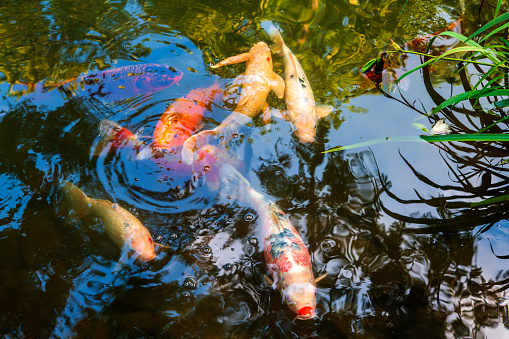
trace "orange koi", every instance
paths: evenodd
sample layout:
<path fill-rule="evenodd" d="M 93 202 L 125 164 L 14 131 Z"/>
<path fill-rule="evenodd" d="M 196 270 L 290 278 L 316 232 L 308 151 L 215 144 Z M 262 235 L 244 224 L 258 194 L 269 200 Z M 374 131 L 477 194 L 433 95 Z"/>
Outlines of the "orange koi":
<path fill-rule="evenodd" d="M 262 223 L 261 232 L 265 261 L 273 279 L 273 286 L 279 290 L 289 308 L 296 314 L 296 318 L 302 320 L 310 319 L 316 317 L 316 282 L 324 277 L 314 278 L 309 252 L 300 235 L 284 212 L 274 203 L 252 188 L 245 178 L 232 166 L 225 164 L 220 169 L 220 175 L 221 183 L 226 190 L 236 192 L 235 197 L 249 203 L 257 212 Z"/>
<path fill-rule="evenodd" d="M 199 126 L 202 121 L 204 112 L 209 108 L 212 102 L 216 102 L 222 98 L 223 91 L 217 82 L 208 88 L 200 88 L 192 90 L 185 96 L 178 99 L 169 106 L 162 115 L 156 125 L 153 136 L 153 143 L 149 147 L 138 154 L 137 158 L 141 159 L 148 158 L 149 154 L 159 156 L 165 151 L 173 152 L 185 142 L 192 134 L 198 130 Z"/>
<path fill-rule="evenodd" d="M 182 151 L 182 159 L 184 163 L 191 164 L 193 160 L 193 155 L 196 150 L 207 144 L 208 138 L 226 130 L 237 130 L 243 124 L 249 121 L 255 117 L 263 110 L 264 118 L 265 122 L 270 121 L 270 109 L 266 101 L 268 93 L 273 90 L 279 98 L 283 98 L 285 85 L 283 80 L 280 76 L 273 72 L 273 64 L 270 50 L 265 42 L 259 42 L 251 48 L 249 52 L 226 58 L 211 68 L 216 68 L 237 63 L 246 62 L 246 70 L 241 80 L 242 84 L 241 95 L 236 108 L 233 113 L 226 118 L 219 126 L 211 130 L 203 131 L 192 136 L 185 141 Z"/>
<path fill-rule="evenodd" d="M 101 219 L 107 234 L 119 247 L 123 247 L 126 243 L 135 253 L 136 257 L 142 261 L 149 261 L 155 258 L 154 242 L 147 228 L 135 217 L 129 212 L 116 204 L 106 200 L 95 199 L 87 197 L 83 191 L 70 182 L 66 182 L 63 186 L 64 196 L 69 205 L 74 211 L 79 219 L 88 216 L 93 216 Z"/>

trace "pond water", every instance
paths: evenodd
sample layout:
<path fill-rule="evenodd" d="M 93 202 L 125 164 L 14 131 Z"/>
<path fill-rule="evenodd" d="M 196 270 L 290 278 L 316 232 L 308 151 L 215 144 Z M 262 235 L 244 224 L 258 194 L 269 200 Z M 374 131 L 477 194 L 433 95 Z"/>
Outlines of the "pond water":
<path fill-rule="evenodd" d="M 473 132 L 497 120 L 480 115 L 467 106 L 430 118 L 423 115 L 445 99 L 463 90 L 462 76 L 476 76 L 475 67 L 458 74 L 451 63 L 413 74 L 396 86 L 395 77 L 420 63 L 419 57 L 390 55 L 381 91 L 358 71 L 363 64 L 383 51 L 391 38 L 401 45 L 439 30 L 462 18 L 456 29 L 466 34 L 492 18 L 495 1 L 486 1 L 480 13 L 480 1 L 429 0 L 416 2 L 400 0 L 201 1 L 197 0 L 153 1 L 50 0 L 44 1 L 3 1 L 0 7 L 1 42 L 0 65 L 0 332 L 7 338 L 87 337 L 104 338 L 441 338 L 501 338 L 509 335 L 505 298 L 509 263 L 500 257 L 509 254 L 506 202 L 471 209 L 469 203 L 502 195 L 509 184 L 506 167 L 499 163 L 507 157 L 507 144 L 465 143 L 389 143 L 331 153 L 321 153 L 333 147 L 374 139 L 423 133 L 410 127 L 415 121 L 431 127 L 436 119 L 445 117 L 455 132 Z M 246 52 L 258 41 L 272 43 L 261 27 L 263 20 L 274 23 L 306 72 L 318 103 L 334 106 L 331 114 L 319 121 L 315 143 L 301 144 L 287 121 L 275 117 L 267 130 L 261 115 L 239 129 L 237 139 L 210 139 L 210 143 L 236 158 L 238 169 L 255 189 L 274 202 L 287 214 L 309 248 L 315 276 L 328 273 L 317 285 L 317 318 L 302 321 L 283 303 L 280 293 L 264 282 L 267 271 L 258 234 L 261 220 L 254 209 L 244 201 L 226 200 L 213 184 L 215 172 L 179 164 L 172 153 L 158 159 L 137 159 L 135 148 L 125 147 L 97 155 L 101 120 L 108 119 L 133 132 L 147 144 L 164 109 L 194 89 L 218 84 L 229 93 L 206 109 L 202 129 L 213 129 L 235 109 L 238 97 L 233 80 L 244 72 L 245 64 L 210 68 L 224 58 Z M 157 249 L 157 258 L 147 263 L 136 261 L 110 239 L 98 219 L 76 219 L 62 204 L 61 180 L 71 181 L 90 197 L 115 202 L 136 216 L 149 230 L 155 241 L 170 247 Z M 52 84 L 121 67 L 150 64 L 166 65 L 183 73 L 179 83 L 145 87 L 122 82 L 122 74 L 96 82 L 57 86 Z M 274 109 L 284 109 L 286 104 L 272 93 L 266 101 Z M 284 75 L 283 58 L 274 54 L 274 72 Z M 454 43 L 443 39 L 436 48 L 446 49 Z"/>

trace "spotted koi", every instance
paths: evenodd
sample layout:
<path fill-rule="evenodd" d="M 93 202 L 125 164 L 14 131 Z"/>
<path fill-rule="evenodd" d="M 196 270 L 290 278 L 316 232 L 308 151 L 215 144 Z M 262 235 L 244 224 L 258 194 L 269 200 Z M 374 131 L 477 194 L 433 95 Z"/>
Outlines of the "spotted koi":
<path fill-rule="evenodd" d="M 274 203 L 252 188 L 245 178 L 231 166 L 226 164 L 220 168 L 220 176 L 223 192 L 227 192 L 231 197 L 233 191 L 235 198 L 242 199 L 258 212 L 261 222 L 261 235 L 265 260 L 273 279 L 273 286 L 279 290 L 289 308 L 296 314 L 296 318 L 302 320 L 315 318 L 316 314 L 316 286 L 309 253 L 301 237 L 285 213 Z"/>

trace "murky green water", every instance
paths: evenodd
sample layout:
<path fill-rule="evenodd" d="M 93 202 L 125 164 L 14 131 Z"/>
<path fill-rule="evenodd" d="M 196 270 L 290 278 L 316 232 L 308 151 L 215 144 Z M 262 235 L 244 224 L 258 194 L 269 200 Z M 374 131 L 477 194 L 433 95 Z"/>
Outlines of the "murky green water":
<path fill-rule="evenodd" d="M 431 126 L 434 120 L 421 115 L 463 88 L 460 76 L 453 76 L 454 65 L 446 65 L 409 77 L 395 88 L 393 76 L 419 64 L 419 58 L 392 58 L 383 82 L 387 97 L 357 71 L 368 60 L 376 56 L 391 38 L 401 44 L 441 29 L 463 16 L 461 30 L 468 32 L 490 19 L 492 8 L 487 0 L 480 16 L 478 4 L 444 0 L 409 2 L 403 0 L 297 1 L 79 1 L 53 0 L 45 1 L 4 1 L 0 6 L 0 75 L 0 302 L 0 333 L 9 338 L 85 337 L 104 338 L 334 338 L 351 337 L 374 338 L 507 337 L 502 306 L 509 263 L 493 255 L 509 255 L 507 203 L 471 209 L 469 203 L 504 194 L 509 184 L 506 167 L 498 164 L 508 155 L 506 144 L 459 144 L 392 143 L 323 155 L 324 149 L 378 138 L 420 134 L 410 126 L 414 121 Z M 99 121 L 109 118 L 149 141 L 155 126 L 167 106 L 193 89 L 218 83 L 228 89 L 245 68 L 242 64 L 213 70 L 209 66 L 227 57 L 247 51 L 256 41 L 269 41 L 259 24 L 265 19 L 275 23 L 307 73 L 318 103 L 335 106 L 332 114 L 320 121 L 315 144 L 300 144 L 287 122 L 275 117 L 268 132 L 260 116 L 239 131 L 241 137 L 229 143 L 228 150 L 242 161 L 241 171 L 254 188 L 276 202 L 286 212 L 310 249 L 315 277 L 327 272 L 327 277 L 318 283 L 318 318 L 300 322 L 263 279 L 267 271 L 258 237 L 259 219 L 250 206 L 240 202 L 225 203 L 207 185 L 208 176 L 164 161 L 137 160 L 133 149 L 121 148 L 109 155 L 91 156 L 99 139 Z M 71 180 L 89 196 L 113 201 L 135 214 L 150 231 L 156 241 L 169 246 L 148 264 L 132 261 L 108 238 L 98 220 L 74 220 L 62 206 L 59 180 Z M 179 84 L 117 98 L 94 87 L 42 91 L 41 86 L 113 68 L 148 63 L 167 65 L 184 72 Z M 443 113 L 455 132 L 476 130 L 494 122 L 467 107 Z M 235 94 L 206 111 L 203 129 L 217 126 L 235 107 Z M 284 109 L 285 103 L 271 94 L 268 99 L 269 106 Z M 282 58 L 274 56 L 274 72 L 284 74 Z M 477 70 L 467 68 L 467 78 Z"/>

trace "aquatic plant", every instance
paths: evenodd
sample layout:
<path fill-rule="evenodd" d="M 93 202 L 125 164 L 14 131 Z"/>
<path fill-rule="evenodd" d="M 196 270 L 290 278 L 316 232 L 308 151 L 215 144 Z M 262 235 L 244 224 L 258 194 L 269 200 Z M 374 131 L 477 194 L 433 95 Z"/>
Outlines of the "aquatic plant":
<path fill-rule="evenodd" d="M 324 152 L 330 152 L 343 150 L 386 142 L 403 141 L 444 142 L 463 141 L 503 142 L 509 140 L 509 135 L 502 133 L 483 133 L 496 125 L 509 119 L 502 109 L 509 106 L 509 77 L 507 73 L 509 66 L 509 42 L 506 35 L 500 34 L 509 27 L 509 13 L 498 15 L 503 1 L 499 0 L 492 20 L 485 24 L 468 37 L 452 31 L 444 31 L 432 37 L 429 42 L 424 53 L 402 48 L 391 39 L 392 50 L 383 52 L 378 58 L 370 60 L 361 68 L 361 72 L 366 73 L 373 68 L 379 68 L 383 60 L 382 55 L 396 53 L 413 54 L 423 56 L 423 62 L 418 66 L 411 69 L 400 76 L 395 83 L 398 83 L 407 76 L 420 70 L 435 66 L 440 61 L 449 61 L 456 62 L 458 66 L 457 74 L 469 66 L 474 66 L 481 75 L 473 85 L 467 84 L 468 88 L 463 92 L 439 103 L 430 111 L 425 114 L 431 116 L 443 111 L 450 110 L 458 104 L 468 100 L 477 114 L 483 114 L 497 117 L 496 121 L 472 133 L 467 133 L 447 135 L 439 135 L 406 136 L 378 139 L 350 145 L 335 147 Z M 432 47 L 436 39 L 442 36 L 450 37 L 458 40 L 462 44 L 439 55 L 432 55 Z"/>

